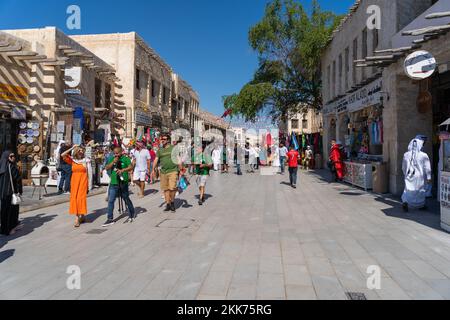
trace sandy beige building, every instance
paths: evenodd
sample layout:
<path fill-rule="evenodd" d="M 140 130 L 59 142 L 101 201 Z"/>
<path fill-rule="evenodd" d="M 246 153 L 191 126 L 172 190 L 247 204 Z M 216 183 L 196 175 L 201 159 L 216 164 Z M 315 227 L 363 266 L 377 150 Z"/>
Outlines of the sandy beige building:
<path fill-rule="evenodd" d="M 23 122 L 35 122 L 40 131 L 31 142 L 30 132 L 11 130 L 11 136 L 17 136 L 21 140 L 29 137 L 28 141 L 11 141 L 15 148 L 20 147 L 21 159 L 24 168 L 30 169 L 37 157 L 42 158 L 50 157 L 59 139 L 77 143 L 82 137 L 82 133 L 93 137 L 99 127 L 103 122 L 114 123 L 114 89 L 116 80 L 114 68 L 56 28 L 48 27 L 39 29 L 5 30 L 1 32 L 0 37 L 2 44 L 0 48 L 0 79 L 3 89 L 13 86 L 23 94 L 23 100 L 17 99 L 3 99 L 6 104 L 19 103 L 27 110 L 27 117 Z M 74 109 L 78 110 L 78 117 L 74 115 Z"/>

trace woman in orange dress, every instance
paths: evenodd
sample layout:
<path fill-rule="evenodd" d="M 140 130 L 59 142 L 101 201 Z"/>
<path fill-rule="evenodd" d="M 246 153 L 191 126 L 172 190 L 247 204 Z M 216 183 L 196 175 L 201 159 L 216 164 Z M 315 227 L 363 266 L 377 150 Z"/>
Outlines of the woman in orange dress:
<path fill-rule="evenodd" d="M 72 166 L 71 188 L 70 199 L 70 206 L 69 213 L 72 215 L 76 215 L 76 219 L 74 227 L 78 228 L 85 220 L 85 216 L 87 215 L 87 197 L 89 185 L 89 179 L 91 167 L 89 160 L 85 158 L 85 153 L 84 149 L 75 144 L 73 147 L 62 154 L 62 157 L 65 162 Z M 69 155 L 72 151 L 72 156 Z"/>

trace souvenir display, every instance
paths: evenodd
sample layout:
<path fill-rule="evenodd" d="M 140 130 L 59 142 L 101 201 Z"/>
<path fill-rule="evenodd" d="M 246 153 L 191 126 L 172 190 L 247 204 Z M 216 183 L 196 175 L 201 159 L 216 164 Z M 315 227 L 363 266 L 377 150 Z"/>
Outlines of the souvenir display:
<path fill-rule="evenodd" d="M 34 130 L 33 133 L 34 138 L 35 137 L 39 137 L 40 133 L 39 130 Z"/>
<path fill-rule="evenodd" d="M 29 144 L 32 144 L 34 142 L 34 138 L 32 137 L 28 137 L 26 142 Z"/>
<path fill-rule="evenodd" d="M 27 123 L 23 122 L 21 122 L 19 127 L 21 128 L 19 129 L 26 129 L 27 127 Z"/>
<path fill-rule="evenodd" d="M 34 130 L 38 130 L 40 127 L 39 123 L 38 122 L 34 122 L 33 124 L 32 122 L 32 127 L 30 127 Z"/>
<path fill-rule="evenodd" d="M 38 145 L 34 146 L 33 151 L 37 153 L 41 150 L 40 146 L 36 146 Z"/>

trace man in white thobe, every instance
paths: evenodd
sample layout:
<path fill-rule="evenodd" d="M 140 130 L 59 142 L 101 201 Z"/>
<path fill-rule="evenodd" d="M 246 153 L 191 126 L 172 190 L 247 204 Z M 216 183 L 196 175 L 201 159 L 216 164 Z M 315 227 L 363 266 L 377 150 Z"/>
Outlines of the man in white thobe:
<path fill-rule="evenodd" d="M 404 212 L 408 212 L 409 208 L 418 209 L 425 209 L 426 207 L 427 185 L 431 184 L 431 164 L 428 156 L 422 149 L 427 138 L 423 136 L 418 136 L 411 141 L 408 148 L 408 152 L 405 153 L 403 160 L 402 168 L 405 178 L 405 189 L 402 198 Z"/>
<path fill-rule="evenodd" d="M 215 148 L 212 153 L 212 159 L 214 167 L 214 171 L 218 171 L 220 167 L 221 157 L 221 149 L 220 151 L 219 147 L 215 147 Z"/>

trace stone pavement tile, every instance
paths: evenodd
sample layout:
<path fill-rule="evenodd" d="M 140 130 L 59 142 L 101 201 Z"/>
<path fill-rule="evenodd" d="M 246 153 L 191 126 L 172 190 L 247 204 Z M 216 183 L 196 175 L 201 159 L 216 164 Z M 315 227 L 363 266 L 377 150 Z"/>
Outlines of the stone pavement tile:
<path fill-rule="evenodd" d="M 450 300 L 450 279 L 444 279 L 446 280 L 438 279 L 429 279 L 431 280 L 427 280 L 427 284 L 443 297 L 444 299 L 449 300 Z"/>
<path fill-rule="evenodd" d="M 261 257 L 259 263 L 259 271 L 262 273 L 267 273 L 282 274 L 283 272 L 282 260 L 281 257 L 271 257 L 267 258 Z"/>
<path fill-rule="evenodd" d="M 286 295 L 288 300 L 317 300 L 317 297 L 314 288 L 311 286 L 291 285 L 287 285 L 286 288 Z"/>
<path fill-rule="evenodd" d="M 416 300 L 440 300 L 443 298 L 438 293 L 429 286 L 426 282 L 422 280 L 415 274 L 406 267 L 404 264 L 401 268 L 391 267 L 386 267 L 386 270 L 394 281 L 412 298 Z"/>
<path fill-rule="evenodd" d="M 168 300 L 195 300 L 198 295 L 200 289 L 202 284 L 201 282 L 187 281 L 179 281 L 167 297 Z"/>
<path fill-rule="evenodd" d="M 354 259 L 353 262 L 363 275 L 369 275 L 367 272 L 369 267 L 375 266 L 379 268 L 380 268 L 381 273 L 381 277 L 383 278 L 387 277 L 388 278 L 390 277 L 388 273 L 379 265 L 379 262 L 372 258 L 367 258 L 363 259 Z"/>
<path fill-rule="evenodd" d="M 323 258 L 327 257 L 319 242 L 312 242 L 310 243 L 305 243 L 301 244 L 303 255 L 304 253 L 305 258 L 316 257 Z"/>
<path fill-rule="evenodd" d="M 255 284 L 236 284 L 232 283 L 230 286 L 227 297 L 227 300 L 252 300 L 256 299 L 257 286 L 255 282 Z"/>
<path fill-rule="evenodd" d="M 308 258 L 306 259 L 309 272 L 311 275 L 322 276 L 328 276 L 332 277 L 336 275 L 333 268 L 331 264 L 328 259 L 324 258 L 316 258 L 312 257 L 314 258 Z"/>
<path fill-rule="evenodd" d="M 231 272 L 226 272 L 210 271 L 203 284 L 200 290 L 200 295 L 211 296 L 226 296 L 229 288 L 233 273 Z"/>
<path fill-rule="evenodd" d="M 226 296 L 222 296 L 206 295 L 201 294 L 197 296 L 197 300 L 226 300 Z"/>
<path fill-rule="evenodd" d="M 297 248 L 291 248 L 283 249 L 282 252 L 282 258 L 283 264 L 288 265 L 286 264 L 293 265 L 302 265 L 306 264 L 306 261 L 301 248 L 300 246 Z"/>
<path fill-rule="evenodd" d="M 410 268 L 416 275 L 422 279 L 429 280 L 448 279 L 447 277 L 438 271 L 430 265 L 424 261 L 420 260 L 402 260 L 402 262 Z"/>
<path fill-rule="evenodd" d="M 380 296 L 382 300 L 411 300 L 411 298 L 393 279 L 388 277 L 383 277 L 385 278 L 381 278 L 381 284 L 380 282 L 381 288 L 375 291 Z"/>
<path fill-rule="evenodd" d="M 286 296 L 285 291 L 284 283 L 284 279 L 282 274 L 265 273 L 259 273 L 258 279 L 257 290 L 257 299 L 267 300 L 278 299 L 285 299 Z"/>
<path fill-rule="evenodd" d="M 336 239 L 341 246 L 343 248 L 350 258 L 355 259 L 370 258 L 370 256 L 368 252 L 354 239 L 350 237 L 346 236 L 344 237 L 339 237 Z"/>
<path fill-rule="evenodd" d="M 349 265 L 333 264 L 334 269 L 339 280 L 343 287 L 346 289 L 367 288 L 367 279 L 362 275 L 360 271 L 357 267 L 353 265 Z"/>
<path fill-rule="evenodd" d="M 260 253 L 261 257 L 281 257 L 281 248 L 279 243 L 271 243 L 267 244 L 264 244 L 260 249 Z"/>
<path fill-rule="evenodd" d="M 334 241 L 325 241 L 321 242 L 321 246 L 323 249 L 328 259 L 334 264 L 351 264 L 352 262 L 351 258 L 349 257 L 345 251 L 337 242 L 333 240 Z"/>
<path fill-rule="evenodd" d="M 213 264 L 211 267 L 211 271 L 218 272 L 231 272 L 233 271 L 238 260 L 238 256 L 232 256 L 218 255 Z"/>
<path fill-rule="evenodd" d="M 315 290 L 318 300 L 347 300 L 344 289 L 341 285 L 338 280 L 335 276 L 320 276 L 312 275 L 313 286 Z"/>
<path fill-rule="evenodd" d="M 232 284 L 247 285 L 256 285 L 258 278 L 258 264 L 237 264 L 235 270 L 234 270 L 231 282 Z"/>
<path fill-rule="evenodd" d="M 284 265 L 284 274 L 285 282 L 286 286 L 290 285 L 308 287 L 312 286 L 312 281 L 308 269 L 306 265 Z"/>
<path fill-rule="evenodd" d="M 139 294 L 137 298 L 141 300 L 156 300 L 165 299 L 174 287 L 181 275 L 181 271 L 168 270 L 164 270 L 158 274 Z"/>

